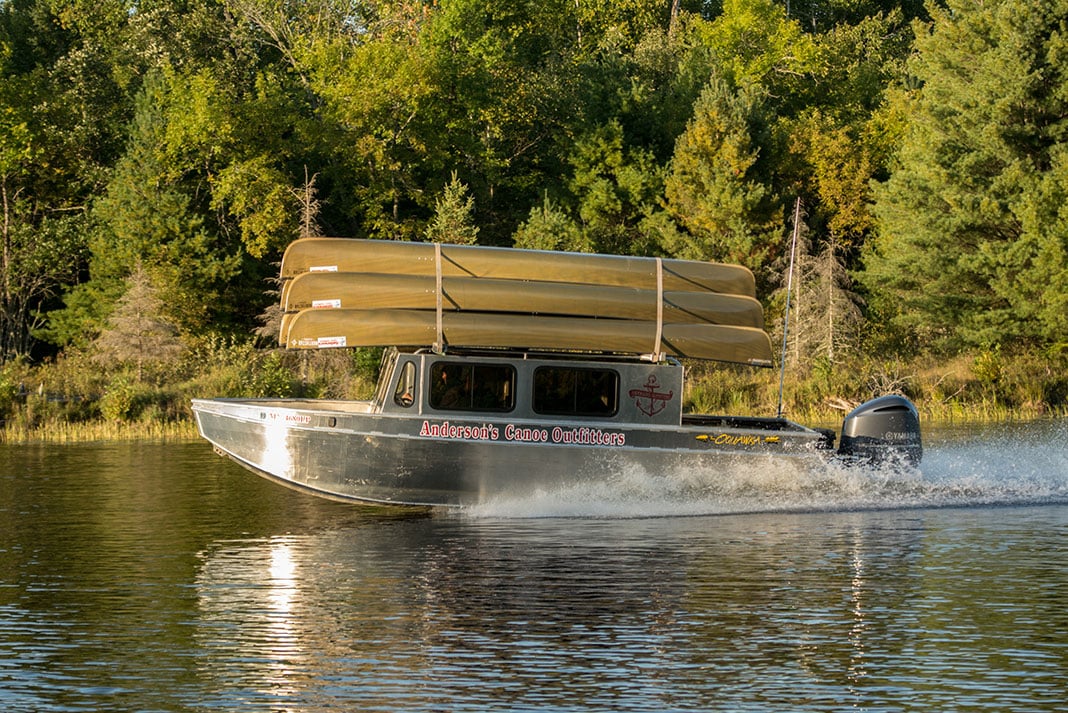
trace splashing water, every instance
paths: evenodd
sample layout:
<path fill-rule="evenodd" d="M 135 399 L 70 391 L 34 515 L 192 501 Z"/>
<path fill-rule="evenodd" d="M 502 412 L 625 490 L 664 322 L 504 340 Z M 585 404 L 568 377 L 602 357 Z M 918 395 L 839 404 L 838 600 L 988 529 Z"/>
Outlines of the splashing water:
<path fill-rule="evenodd" d="M 653 473 L 631 464 L 621 463 L 611 480 L 583 483 L 522 498 L 500 498 L 463 511 L 470 517 L 591 517 L 620 518 L 772 512 L 790 512 L 1049 503 L 1068 502 L 1068 421 L 1060 420 L 935 432 L 930 436 L 920 468 L 853 466 L 834 461 L 806 469 L 787 459 L 770 460 L 760 468 L 739 464 L 715 470 L 683 469 L 669 473 Z"/>

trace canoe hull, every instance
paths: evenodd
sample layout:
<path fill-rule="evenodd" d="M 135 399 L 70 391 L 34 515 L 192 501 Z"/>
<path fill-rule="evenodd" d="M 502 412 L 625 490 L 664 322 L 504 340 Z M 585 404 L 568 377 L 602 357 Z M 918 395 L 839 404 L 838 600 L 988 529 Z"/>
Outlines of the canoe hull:
<path fill-rule="evenodd" d="M 632 320 L 595 319 L 451 312 L 442 314 L 442 337 L 445 344 L 454 347 L 494 348 L 520 348 L 642 354 L 659 354 L 766 366 L 772 362 L 771 340 L 762 329 L 724 325 L 694 324 L 664 324 L 657 342 L 657 323 Z M 293 349 L 402 345 L 415 347 L 439 342 L 436 313 L 423 310 L 373 310 L 309 309 L 285 318 L 282 329 L 287 335 L 286 347 Z"/>
<path fill-rule="evenodd" d="M 651 258 L 595 254 L 543 251 L 459 245 L 442 245 L 440 267 L 442 277 L 467 277 L 610 285 L 657 290 L 657 261 Z M 307 272 L 356 272 L 434 276 L 438 273 L 437 245 L 425 243 L 337 238 L 305 238 L 292 242 L 283 256 L 280 276 L 285 280 Z M 707 291 L 755 297 L 755 278 L 746 267 L 719 263 L 665 259 L 660 261 L 664 291 Z"/>
<path fill-rule="evenodd" d="M 505 313 L 656 321 L 657 317 L 657 291 L 613 286 L 451 277 L 442 280 L 442 308 L 446 311 Z M 309 308 L 376 309 L 412 309 L 435 310 L 437 305 L 436 279 L 428 276 L 363 273 L 310 273 L 304 273 L 285 283 L 282 296 L 283 311 L 296 312 Z M 716 293 L 667 291 L 663 295 L 662 319 L 667 323 L 705 323 L 763 328 L 763 308 L 754 297 Z"/>

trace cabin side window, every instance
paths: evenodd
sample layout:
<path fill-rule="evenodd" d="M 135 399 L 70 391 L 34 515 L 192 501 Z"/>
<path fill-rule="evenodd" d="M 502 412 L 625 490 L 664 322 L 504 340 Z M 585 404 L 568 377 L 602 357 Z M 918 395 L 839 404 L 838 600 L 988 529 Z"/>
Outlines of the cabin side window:
<path fill-rule="evenodd" d="M 432 386 L 429 403 L 433 409 L 471 411 L 493 411 L 504 412 L 514 410 L 515 369 L 509 365 L 469 364 L 450 362 L 436 362 L 431 367 Z"/>
<path fill-rule="evenodd" d="M 416 381 L 416 369 L 414 361 L 407 361 L 401 366 L 394 394 L 394 402 L 399 405 L 406 408 L 412 406 L 415 401 L 417 384 Z"/>
<path fill-rule="evenodd" d="M 533 410 L 539 414 L 607 417 L 614 416 L 618 409 L 619 374 L 613 370 L 554 366 L 538 367 L 534 373 Z"/>

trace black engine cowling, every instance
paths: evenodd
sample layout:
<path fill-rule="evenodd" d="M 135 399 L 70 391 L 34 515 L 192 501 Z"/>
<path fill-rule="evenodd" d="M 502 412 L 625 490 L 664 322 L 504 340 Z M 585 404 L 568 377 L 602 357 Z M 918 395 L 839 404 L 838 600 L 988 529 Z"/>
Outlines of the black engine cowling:
<path fill-rule="evenodd" d="M 899 395 L 887 395 L 861 404 L 845 417 L 838 451 L 840 455 L 876 464 L 897 461 L 916 466 L 922 458 L 922 443 L 917 408 L 906 398 Z"/>

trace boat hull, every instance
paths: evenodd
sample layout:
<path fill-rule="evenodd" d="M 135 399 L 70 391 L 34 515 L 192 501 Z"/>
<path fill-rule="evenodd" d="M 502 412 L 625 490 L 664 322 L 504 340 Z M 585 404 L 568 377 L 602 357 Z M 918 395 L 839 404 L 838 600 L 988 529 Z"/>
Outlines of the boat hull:
<path fill-rule="evenodd" d="M 710 477 L 727 468 L 766 467 L 770 460 L 781 460 L 805 469 L 825 459 L 823 435 L 788 422 L 772 420 L 710 420 L 686 426 L 630 428 L 613 425 L 472 419 L 442 419 L 439 415 L 413 418 L 360 412 L 358 403 L 275 400 L 195 400 L 194 410 L 200 432 L 217 450 L 259 475 L 302 491 L 338 500 L 422 506 L 471 506 L 503 498 L 514 499 L 592 483 L 609 482 L 632 467 L 663 476 L 696 469 Z"/>

